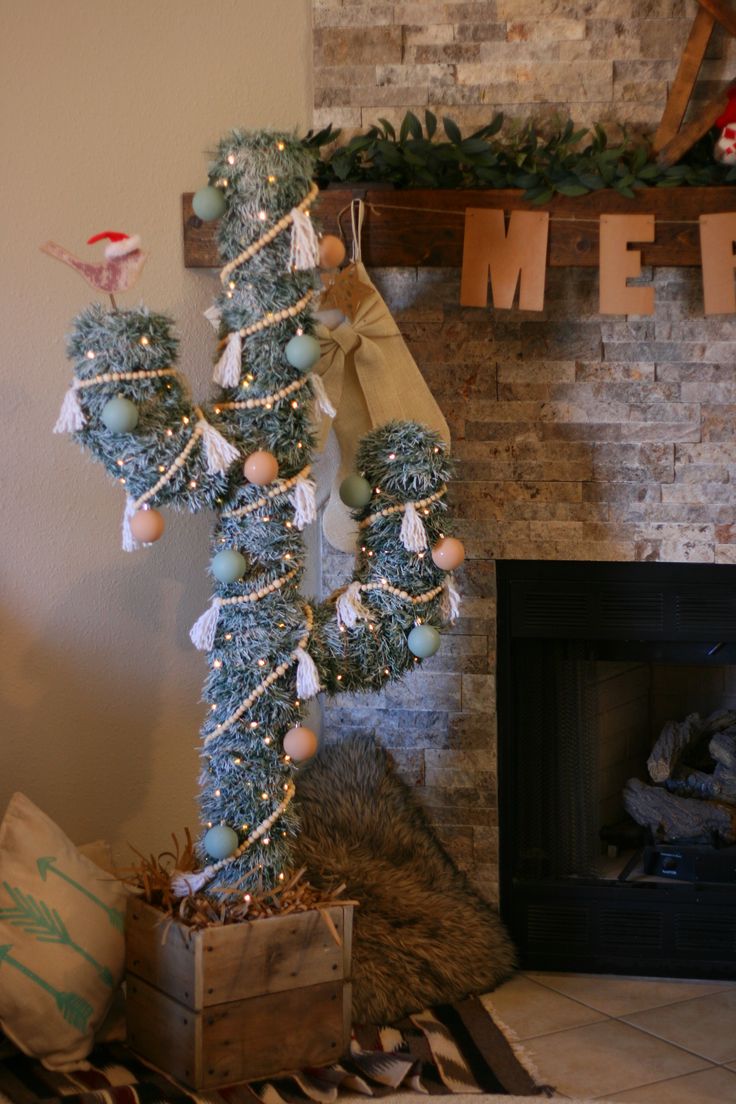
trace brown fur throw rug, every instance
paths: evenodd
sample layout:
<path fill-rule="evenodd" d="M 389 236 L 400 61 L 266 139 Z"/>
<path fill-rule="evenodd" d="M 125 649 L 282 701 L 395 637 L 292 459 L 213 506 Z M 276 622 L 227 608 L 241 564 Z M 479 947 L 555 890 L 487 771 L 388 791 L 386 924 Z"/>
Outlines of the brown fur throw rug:
<path fill-rule="evenodd" d="M 407 785 L 396 775 L 386 752 L 369 739 L 353 737 L 326 745 L 312 762 L 298 773 L 297 800 L 302 826 L 297 847 L 300 864 L 306 865 L 311 883 L 326 887 L 345 882 L 348 896 L 361 904 L 355 911 L 353 953 L 353 1012 L 356 1023 L 388 1024 L 411 1012 L 493 989 L 515 966 L 515 952 L 497 913 L 479 897 L 442 847 Z"/>

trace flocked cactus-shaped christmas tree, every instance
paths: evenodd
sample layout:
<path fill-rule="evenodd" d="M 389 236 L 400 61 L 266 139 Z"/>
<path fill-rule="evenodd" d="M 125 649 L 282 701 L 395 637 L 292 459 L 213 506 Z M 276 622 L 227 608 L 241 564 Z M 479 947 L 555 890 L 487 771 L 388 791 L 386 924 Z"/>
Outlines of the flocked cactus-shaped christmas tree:
<path fill-rule="evenodd" d="M 67 349 L 75 374 L 56 429 L 71 432 L 126 489 L 122 546 L 130 550 L 158 539 L 163 531 L 162 505 L 217 511 L 210 568 L 216 586 L 211 605 L 192 629 L 192 642 L 207 652 L 209 670 L 204 689 L 207 713 L 202 730 L 200 871 L 173 878 L 176 892 L 203 890 L 215 897 L 277 885 L 290 867 L 290 843 L 298 827 L 292 802 L 298 765 L 314 752 L 317 738 L 302 722 L 305 701 L 319 692 L 375 690 L 406 672 L 439 647 L 438 627 L 457 607 L 449 570 L 462 560 L 462 545 L 446 535 L 445 496 L 448 462 L 444 445 L 435 433 L 413 422 L 396 421 L 375 429 L 359 445 L 356 474 L 346 481 L 344 495 L 358 522 L 360 535 L 353 581 L 342 592 L 319 604 L 304 598 L 300 590 L 305 554 L 302 530 L 316 515 L 311 469 L 315 410 L 329 406 L 317 371 L 321 348 L 312 333 L 319 245 L 309 215 L 317 188 L 311 183 L 312 154 L 294 135 L 235 131 L 222 139 L 210 168 L 210 185 L 195 197 L 202 217 L 220 217 L 218 240 L 223 262 L 220 293 L 208 316 L 219 332 L 214 377 L 222 390 L 204 410 L 194 406 L 175 366 L 177 349 L 168 318 L 145 310 L 91 306 L 75 319 Z M 135 253 L 140 243 L 114 234 L 113 257 Z"/>

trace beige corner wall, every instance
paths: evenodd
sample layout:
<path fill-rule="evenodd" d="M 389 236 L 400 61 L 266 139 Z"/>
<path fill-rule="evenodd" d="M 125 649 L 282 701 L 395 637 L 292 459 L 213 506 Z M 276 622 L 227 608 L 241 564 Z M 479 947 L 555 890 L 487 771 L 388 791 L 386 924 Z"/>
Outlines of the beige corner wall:
<path fill-rule="evenodd" d="M 194 823 L 200 688 L 206 665 L 188 642 L 187 629 L 207 602 L 206 557 L 210 517 L 173 517 L 161 545 L 133 556 L 120 551 L 119 532 L 123 495 L 72 443 L 50 433 L 69 375 L 63 354 L 69 320 L 95 295 L 72 271 L 42 255 L 36 247 L 49 236 L 84 254 L 86 237 L 109 228 L 141 233 L 150 257 L 139 286 L 128 297 L 174 316 L 182 343 L 182 365 L 199 395 L 207 389 L 213 334 L 202 313 L 212 300 L 213 274 L 183 269 L 179 194 L 205 183 L 206 151 L 230 126 L 305 128 L 312 112 L 309 0 L 123 0 L 26 0 L 4 4 L 0 65 L 0 132 L 2 136 L 2 335 L 0 469 L 2 496 L 0 586 L 0 813 L 12 791 L 20 788 L 58 820 L 76 841 L 103 836 L 149 849 L 163 848 L 170 830 Z"/>

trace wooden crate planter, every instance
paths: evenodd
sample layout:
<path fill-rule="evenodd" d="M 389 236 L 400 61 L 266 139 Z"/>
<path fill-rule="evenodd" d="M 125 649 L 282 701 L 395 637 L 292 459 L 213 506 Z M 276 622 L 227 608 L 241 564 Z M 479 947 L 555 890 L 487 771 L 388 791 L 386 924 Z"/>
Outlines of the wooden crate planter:
<path fill-rule="evenodd" d="M 317 910 L 195 931 L 177 922 L 169 922 L 160 911 L 134 898 L 129 902 L 126 935 L 127 1009 L 128 1041 L 133 1050 L 190 1088 L 200 1089 L 280 1075 L 306 1067 L 335 1063 L 348 1048 L 350 1036 L 352 907 L 348 905 L 327 909 L 342 942 L 338 945 Z"/>

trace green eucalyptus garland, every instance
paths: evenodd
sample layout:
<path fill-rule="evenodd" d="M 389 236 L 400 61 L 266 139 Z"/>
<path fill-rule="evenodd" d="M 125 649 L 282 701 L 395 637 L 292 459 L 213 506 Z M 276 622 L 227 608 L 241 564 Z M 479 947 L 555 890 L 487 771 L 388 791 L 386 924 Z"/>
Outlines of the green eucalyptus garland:
<path fill-rule="evenodd" d="M 508 121 L 498 112 L 489 123 L 465 137 L 452 118 L 443 117 L 444 140 L 438 136 L 438 118 L 430 111 L 425 111 L 424 124 L 413 112 L 407 112 L 398 130 L 385 118 L 339 146 L 340 131 L 330 126 L 308 134 L 304 142 L 312 149 L 330 148 L 318 165 L 317 179 L 322 187 L 335 183 L 387 182 L 397 187 L 523 189 L 525 199 L 541 205 L 557 195 L 577 197 L 609 187 L 632 199 L 637 190 L 649 187 L 707 186 L 736 182 L 736 168 L 713 160 L 713 134 L 705 135 L 675 166 L 663 167 L 655 159 L 648 136 L 625 131 L 622 139 L 611 144 L 603 125 L 577 129 L 572 120 L 556 118 L 545 123 Z"/>

